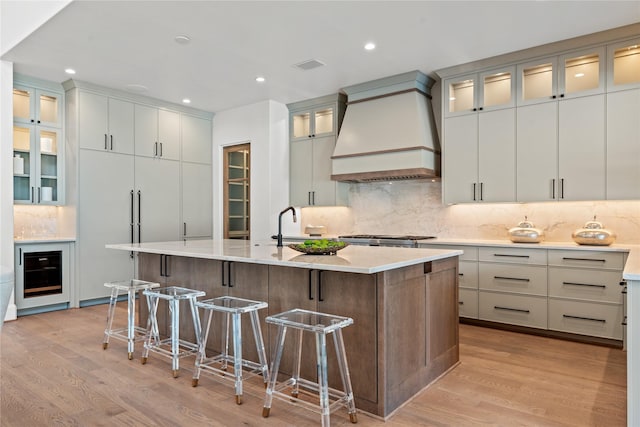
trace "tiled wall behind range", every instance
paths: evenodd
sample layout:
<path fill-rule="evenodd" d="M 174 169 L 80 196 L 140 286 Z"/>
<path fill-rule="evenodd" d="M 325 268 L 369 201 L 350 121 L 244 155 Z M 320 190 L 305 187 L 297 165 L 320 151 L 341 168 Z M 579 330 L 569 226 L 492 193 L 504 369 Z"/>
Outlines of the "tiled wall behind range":
<path fill-rule="evenodd" d="M 595 216 L 604 226 L 617 234 L 617 243 L 640 244 L 640 201 L 547 202 L 543 203 L 505 203 L 442 205 L 441 182 L 409 181 L 351 184 L 349 194 L 350 208 L 302 208 L 301 231 L 307 224 L 326 225 L 330 235 L 359 233 L 378 234 L 409 234 L 432 235 L 443 238 L 480 239 L 508 239 L 507 230 L 514 226 L 526 216 L 539 228 L 545 229 L 547 241 L 571 241 L 571 233 Z"/>

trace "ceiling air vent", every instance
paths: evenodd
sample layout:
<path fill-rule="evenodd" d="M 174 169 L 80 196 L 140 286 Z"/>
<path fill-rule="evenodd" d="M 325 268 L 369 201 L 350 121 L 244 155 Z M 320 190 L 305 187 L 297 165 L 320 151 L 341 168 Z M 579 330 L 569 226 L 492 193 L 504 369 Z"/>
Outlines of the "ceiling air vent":
<path fill-rule="evenodd" d="M 304 71 L 305 71 L 320 67 L 325 65 L 324 63 L 315 59 L 310 59 L 294 65 L 296 67 Z"/>

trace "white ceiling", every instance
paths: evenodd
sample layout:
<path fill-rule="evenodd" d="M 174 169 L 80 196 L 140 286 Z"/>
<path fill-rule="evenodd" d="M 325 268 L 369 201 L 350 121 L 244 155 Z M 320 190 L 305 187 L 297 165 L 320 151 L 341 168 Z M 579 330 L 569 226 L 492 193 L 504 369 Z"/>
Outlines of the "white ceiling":
<path fill-rule="evenodd" d="M 13 62 L 15 72 L 59 82 L 70 78 L 62 71 L 69 66 L 78 71 L 74 78 L 122 90 L 133 84 L 147 87 L 145 95 L 176 103 L 187 97 L 192 100 L 192 107 L 214 112 L 269 99 L 287 103 L 334 93 L 346 86 L 417 69 L 429 74 L 439 69 L 505 53 L 633 23 L 640 22 L 640 1 L 236 1 L 81 1 L 75 0 L 1 58 Z M 302 72 L 292 65 L 310 59 L 322 61 L 327 66 Z M 186 34 L 192 39 L 186 46 L 175 43 L 174 36 Z M 367 41 L 375 41 L 377 49 L 369 52 L 362 48 Z M 259 85 L 254 80 L 259 74 L 267 81 Z"/>

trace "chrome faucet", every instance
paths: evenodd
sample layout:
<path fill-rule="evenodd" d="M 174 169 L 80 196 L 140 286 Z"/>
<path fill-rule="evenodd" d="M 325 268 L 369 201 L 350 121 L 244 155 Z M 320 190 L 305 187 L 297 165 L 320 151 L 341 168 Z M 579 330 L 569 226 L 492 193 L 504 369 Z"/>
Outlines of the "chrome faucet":
<path fill-rule="evenodd" d="M 280 212 L 278 220 L 278 226 L 277 243 L 277 247 L 283 247 L 282 237 L 281 224 L 281 219 L 283 214 L 290 210 L 292 211 L 293 217 L 293 223 L 297 222 L 296 212 L 295 211 L 294 207 L 290 206 Z"/>

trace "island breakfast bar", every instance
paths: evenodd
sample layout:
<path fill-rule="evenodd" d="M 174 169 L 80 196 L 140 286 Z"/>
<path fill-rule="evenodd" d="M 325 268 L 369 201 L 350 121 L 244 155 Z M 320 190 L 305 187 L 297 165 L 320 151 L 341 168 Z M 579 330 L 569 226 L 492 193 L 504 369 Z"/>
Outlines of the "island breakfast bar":
<path fill-rule="evenodd" d="M 273 348 L 276 330 L 267 328 L 264 318 L 293 308 L 299 308 L 354 318 L 354 324 L 343 331 L 344 339 L 357 408 L 384 418 L 388 417 L 413 396 L 459 363 L 458 310 L 458 257 L 463 251 L 449 250 L 383 247 L 349 246 L 332 255 L 305 255 L 287 247 L 279 248 L 273 242 L 230 240 L 195 240 L 186 241 L 107 245 L 108 248 L 138 253 L 137 279 L 156 282 L 164 286 L 176 285 L 206 291 L 206 299 L 227 295 L 268 302 L 269 306 L 260 316 L 264 338 L 269 356 Z M 316 369 L 313 340 L 303 341 L 302 377 L 315 381 Z M 329 387 L 341 388 L 341 381 L 334 350 L 329 348 Z M 243 355 L 252 360 L 259 360 L 249 331 L 243 331 Z M 219 352 L 222 340 L 220 328 L 212 325 L 206 348 Z M 189 313 L 181 312 L 181 336 L 194 336 Z M 291 350 L 284 349 L 280 372 L 288 374 L 292 366 Z M 158 314 L 160 334 L 166 333 L 166 311 Z M 146 321 L 146 306 L 141 299 L 140 320 Z"/>

